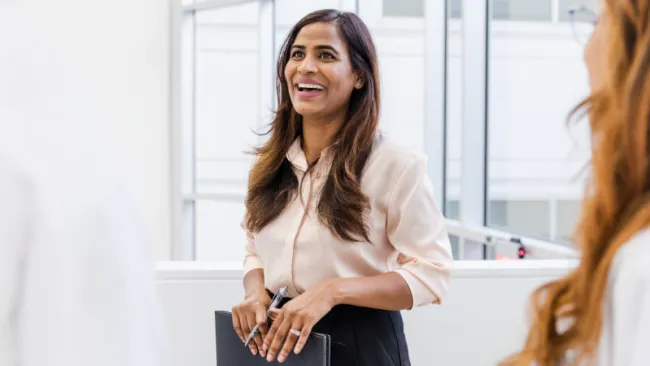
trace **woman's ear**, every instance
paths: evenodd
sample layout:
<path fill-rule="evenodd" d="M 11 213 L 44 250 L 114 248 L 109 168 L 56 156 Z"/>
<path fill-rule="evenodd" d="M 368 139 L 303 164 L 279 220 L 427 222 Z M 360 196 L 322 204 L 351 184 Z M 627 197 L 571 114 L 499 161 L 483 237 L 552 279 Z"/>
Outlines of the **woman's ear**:
<path fill-rule="evenodd" d="M 356 81 L 354 87 L 356 89 L 361 89 L 364 85 L 365 84 L 364 81 L 363 76 L 358 73 L 356 75 Z"/>

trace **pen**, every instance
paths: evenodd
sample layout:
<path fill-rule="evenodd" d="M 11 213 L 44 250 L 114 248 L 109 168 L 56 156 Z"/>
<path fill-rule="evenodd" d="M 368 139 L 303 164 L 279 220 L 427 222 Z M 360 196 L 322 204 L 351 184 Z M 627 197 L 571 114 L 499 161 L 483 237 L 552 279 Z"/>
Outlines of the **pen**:
<path fill-rule="evenodd" d="M 288 291 L 288 286 L 285 286 L 278 291 L 274 296 L 267 312 L 267 320 L 271 313 L 271 310 L 276 308 L 286 295 Z M 259 332 L 259 326 L 255 324 L 255 326 L 249 335 L 245 343 L 245 347 L 250 343 Z"/>

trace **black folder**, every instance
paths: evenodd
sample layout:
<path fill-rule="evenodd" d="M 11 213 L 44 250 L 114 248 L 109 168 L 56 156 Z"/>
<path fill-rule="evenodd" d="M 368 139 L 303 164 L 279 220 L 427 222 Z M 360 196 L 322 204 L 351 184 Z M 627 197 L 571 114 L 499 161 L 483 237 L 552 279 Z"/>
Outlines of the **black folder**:
<path fill-rule="evenodd" d="M 232 316 L 230 312 L 222 311 L 215 312 L 217 361 L 217 366 L 269 366 L 267 360 L 259 355 L 252 355 L 249 348 L 246 347 L 234 330 L 232 322 Z M 311 332 L 308 340 L 300 354 L 290 353 L 283 364 L 287 366 L 330 366 L 330 357 L 331 341 L 329 335 Z"/>

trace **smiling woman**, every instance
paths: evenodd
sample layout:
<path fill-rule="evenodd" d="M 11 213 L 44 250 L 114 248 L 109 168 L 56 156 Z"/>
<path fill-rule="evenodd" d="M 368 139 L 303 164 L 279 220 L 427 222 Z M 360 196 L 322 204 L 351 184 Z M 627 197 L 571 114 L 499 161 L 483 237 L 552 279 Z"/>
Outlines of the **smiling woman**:
<path fill-rule="evenodd" d="M 281 361 L 301 351 L 311 330 L 332 336 L 332 364 L 340 366 L 411 365 L 400 310 L 441 302 L 447 291 L 452 256 L 444 219 L 433 198 L 431 183 L 426 173 L 426 157 L 416 151 L 397 145 L 377 132 L 379 109 L 379 75 L 375 47 L 366 25 L 354 14 L 329 9 L 308 14 L 292 28 L 281 50 L 277 68 L 278 108 L 266 143 L 255 151 L 256 161 L 250 172 L 245 216 L 242 225 L 247 234 L 244 285 L 247 298 L 233 309 L 233 325 L 243 342 L 256 324 L 262 333 L 249 345 L 252 353 Z M 274 315 L 272 326 L 268 327 L 266 316 L 271 294 L 286 286 L 288 301 Z"/>

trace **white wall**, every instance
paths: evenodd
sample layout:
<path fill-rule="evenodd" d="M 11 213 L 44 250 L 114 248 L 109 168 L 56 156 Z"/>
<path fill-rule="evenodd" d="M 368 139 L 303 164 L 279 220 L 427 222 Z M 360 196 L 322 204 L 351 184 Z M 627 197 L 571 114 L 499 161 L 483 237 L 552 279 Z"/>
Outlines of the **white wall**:
<path fill-rule="evenodd" d="M 416 366 L 424 365 L 493 366 L 507 355 L 517 350 L 523 342 L 527 326 L 526 308 L 529 295 L 540 284 L 565 274 L 575 262 L 559 261 L 480 261 L 476 262 L 457 262 L 450 293 L 444 304 L 403 312 L 412 363 Z M 159 289 L 167 318 L 172 350 L 171 366 L 212 366 L 216 365 L 214 326 L 214 310 L 228 310 L 243 298 L 240 263 L 172 262 L 159 264 Z"/>
<path fill-rule="evenodd" d="M 144 216 L 149 231 L 155 244 L 158 257 L 168 259 L 170 235 L 169 107 L 169 2 L 157 0 L 113 0 L 109 1 L 89 0 L 20 0 L 4 2 L 0 1 L 0 12 L 26 24 L 67 62 L 70 70 L 76 73 L 75 78 L 83 81 L 86 95 L 106 132 L 114 142 L 116 157 L 123 169 Z M 4 59 L 11 55 L 1 55 L 0 63 L 2 69 Z M 48 63 L 47 58 L 38 61 Z"/>

